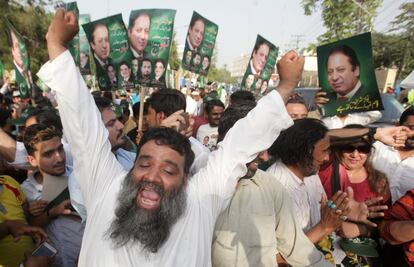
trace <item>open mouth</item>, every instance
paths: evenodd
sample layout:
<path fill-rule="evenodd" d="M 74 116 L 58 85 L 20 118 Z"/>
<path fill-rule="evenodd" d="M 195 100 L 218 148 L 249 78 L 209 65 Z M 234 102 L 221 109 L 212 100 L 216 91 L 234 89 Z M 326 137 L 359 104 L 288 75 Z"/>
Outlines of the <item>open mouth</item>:
<path fill-rule="evenodd" d="M 159 193 L 153 188 L 149 187 L 145 187 L 143 188 L 137 192 L 137 203 L 138 207 L 148 210 L 155 210 L 159 208 L 160 206 L 161 197 Z"/>

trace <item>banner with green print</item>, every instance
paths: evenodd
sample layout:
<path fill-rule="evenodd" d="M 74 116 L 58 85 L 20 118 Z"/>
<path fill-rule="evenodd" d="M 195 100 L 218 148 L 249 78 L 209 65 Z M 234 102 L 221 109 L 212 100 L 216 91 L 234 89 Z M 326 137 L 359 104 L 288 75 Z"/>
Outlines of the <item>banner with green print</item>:
<path fill-rule="evenodd" d="M 0 61 L 0 77 L 1 81 L 3 81 L 4 73 L 4 66 L 1 60 Z"/>
<path fill-rule="evenodd" d="M 255 96 L 259 96 L 263 95 L 266 91 L 271 76 L 275 69 L 279 48 L 264 38 L 258 34 L 246 71 L 242 80 L 241 89 L 252 91 Z"/>
<path fill-rule="evenodd" d="M 21 36 L 13 26 L 8 19 L 5 19 L 6 23 L 9 43 L 11 50 L 15 72 L 17 85 L 20 91 L 20 98 L 29 98 L 31 94 L 31 90 L 32 86 L 31 81 L 30 65 L 30 61 L 29 57 L 23 37 Z"/>
<path fill-rule="evenodd" d="M 74 59 L 76 66 L 79 66 L 80 62 L 80 49 L 79 38 L 79 34 L 76 34 L 72 40 L 68 43 L 68 49 Z M 74 13 L 79 20 L 79 10 L 76 2 L 71 2 L 69 3 L 65 3 L 64 2 L 63 7 L 66 11 L 70 11 Z"/>
<path fill-rule="evenodd" d="M 85 32 L 91 48 L 96 68 L 96 73 L 99 89 L 104 90 L 129 89 L 134 88 L 133 78 L 131 74 L 131 68 L 132 54 L 129 48 L 127 30 L 122 19 L 122 14 L 118 14 L 106 18 L 84 24 L 82 26 Z"/>
<path fill-rule="evenodd" d="M 216 39 L 218 31 L 218 25 L 214 23 L 202 16 L 198 13 L 194 11 L 189 27 L 188 32 L 186 38 L 185 47 L 183 55 L 182 64 L 183 69 L 205 76 L 207 76 L 213 54 Z"/>
<path fill-rule="evenodd" d="M 79 38 L 80 54 L 79 65 L 80 71 L 82 75 L 91 75 L 90 48 L 89 43 L 85 32 L 83 28 L 84 27 L 80 27 L 79 32 Z M 79 25 L 82 25 L 87 23 L 90 22 L 90 15 L 88 14 L 83 14 L 79 15 Z"/>
<path fill-rule="evenodd" d="M 130 47 L 134 58 L 132 62 L 132 72 L 136 83 L 143 86 L 165 87 L 166 81 L 166 74 L 172 41 L 173 35 L 173 30 L 176 11 L 168 9 L 143 9 L 131 11 L 129 19 L 128 34 Z"/>

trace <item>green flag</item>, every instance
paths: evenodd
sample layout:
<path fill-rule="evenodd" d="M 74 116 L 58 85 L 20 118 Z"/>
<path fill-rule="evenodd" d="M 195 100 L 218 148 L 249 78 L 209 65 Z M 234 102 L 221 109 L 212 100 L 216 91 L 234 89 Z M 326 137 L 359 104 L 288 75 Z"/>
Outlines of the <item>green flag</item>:
<path fill-rule="evenodd" d="M 263 95 L 266 91 L 268 84 L 270 78 L 275 69 L 278 53 L 279 48 L 274 45 L 258 34 L 245 74 L 242 81 L 241 88 L 252 91 L 256 96 Z"/>
<path fill-rule="evenodd" d="M 9 43 L 11 49 L 16 76 L 16 82 L 20 91 L 20 98 L 26 98 L 30 97 L 30 89 L 32 88 L 31 81 L 30 66 L 30 62 L 28 54 L 25 43 L 22 37 L 16 30 L 7 18 L 4 20 L 6 21 Z"/>

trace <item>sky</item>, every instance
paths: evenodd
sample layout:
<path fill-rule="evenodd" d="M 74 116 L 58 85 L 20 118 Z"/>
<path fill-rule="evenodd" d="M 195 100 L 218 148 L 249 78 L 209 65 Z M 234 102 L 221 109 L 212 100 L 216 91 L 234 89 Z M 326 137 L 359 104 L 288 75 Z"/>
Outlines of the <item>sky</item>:
<path fill-rule="evenodd" d="M 312 16 L 305 16 L 299 0 L 195 0 L 191 1 L 186 0 L 78 0 L 77 2 L 80 14 L 90 14 L 93 21 L 108 16 L 121 13 L 126 24 L 131 10 L 155 8 L 177 9 L 175 20 L 176 41 L 180 44 L 184 44 L 189 22 L 193 11 L 196 11 L 208 19 L 219 25 L 219 32 L 216 40 L 218 52 L 218 66 L 230 66 L 232 61 L 243 53 L 251 53 L 258 33 L 259 34 L 283 50 L 294 48 L 298 39 L 298 45 L 300 49 L 315 41 L 318 36 L 325 32 L 320 11 L 315 12 Z M 383 0 L 383 4 L 378 10 L 378 15 L 374 22 L 374 30 L 385 33 L 390 27 L 390 22 L 399 12 L 399 6 L 408 0 Z"/>

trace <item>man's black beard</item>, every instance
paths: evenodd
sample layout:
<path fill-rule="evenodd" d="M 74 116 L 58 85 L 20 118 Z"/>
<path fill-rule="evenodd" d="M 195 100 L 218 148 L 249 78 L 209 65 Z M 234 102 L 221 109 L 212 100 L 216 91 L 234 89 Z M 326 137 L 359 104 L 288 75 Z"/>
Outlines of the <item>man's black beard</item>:
<path fill-rule="evenodd" d="M 123 183 L 117 199 L 117 206 L 115 210 L 115 218 L 112 222 L 110 227 L 106 232 L 118 248 L 126 244 L 130 241 L 139 241 L 143 246 L 144 251 L 152 253 L 156 253 L 168 238 L 172 227 L 184 212 L 186 207 L 186 199 L 185 186 L 181 186 L 167 195 L 159 184 L 143 181 L 136 183 L 132 182 L 131 171 L 126 177 Z M 152 187 L 161 197 L 159 210 L 154 211 L 148 211 L 137 206 L 136 201 L 137 192 L 144 187 Z"/>

